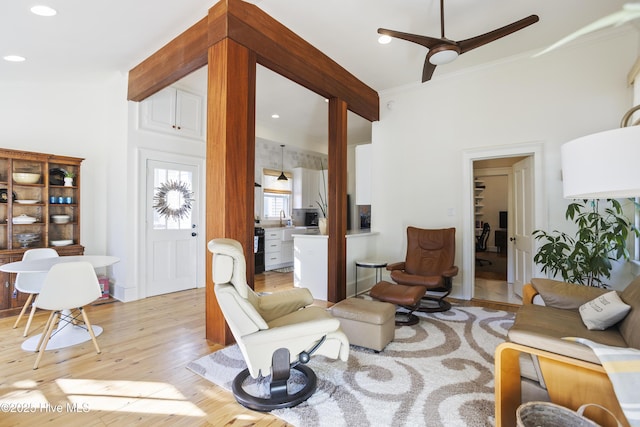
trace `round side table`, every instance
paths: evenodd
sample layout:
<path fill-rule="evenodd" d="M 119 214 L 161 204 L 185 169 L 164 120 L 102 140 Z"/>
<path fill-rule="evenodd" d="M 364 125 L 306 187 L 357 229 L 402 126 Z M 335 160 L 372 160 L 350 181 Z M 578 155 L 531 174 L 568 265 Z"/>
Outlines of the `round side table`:
<path fill-rule="evenodd" d="M 382 273 L 383 275 L 382 269 L 388 266 L 386 262 L 367 260 L 359 260 L 354 262 L 356 266 L 355 273 L 355 296 L 358 297 L 358 290 L 357 292 L 358 284 L 358 268 L 372 268 L 376 269 L 375 274 L 375 284 L 382 280 Z"/>

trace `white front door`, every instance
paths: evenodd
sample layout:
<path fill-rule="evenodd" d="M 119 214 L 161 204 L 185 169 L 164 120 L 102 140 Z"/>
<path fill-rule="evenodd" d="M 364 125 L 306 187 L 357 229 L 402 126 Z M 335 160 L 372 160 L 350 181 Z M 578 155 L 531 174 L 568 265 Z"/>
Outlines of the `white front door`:
<path fill-rule="evenodd" d="M 533 241 L 532 234 L 534 225 L 534 187 L 532 158 L 530 156 L 513 165 L 514 175 L 514 231 L 510 238 L 513 243 L 514 261 L 514 291 L 517 295 L 522 296 L 522 289 L 525 283 L 529 282 L 532 276 L 533 268 Z"/>
<path fill-rule="evenodd" d="M 146 282 L 147 296 L 151 296 L 195 288 L 197 284 L 198 259 L 197 240 L 199 220 L 198 209 L 199 181 L 198 164 L 187 164 L 147 159 L 146 200 Z"/>

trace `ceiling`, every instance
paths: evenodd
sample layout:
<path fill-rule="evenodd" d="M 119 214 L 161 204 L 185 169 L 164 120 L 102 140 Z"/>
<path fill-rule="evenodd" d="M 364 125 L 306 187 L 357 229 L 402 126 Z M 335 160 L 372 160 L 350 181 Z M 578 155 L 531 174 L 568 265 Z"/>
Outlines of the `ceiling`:
<path fill-rule="evenodd" d="M 26 56 L 27 60 L 21 63 L 10 63 L 0 60 L 0 82 L 28 80 L 91 80 L 118 72 L 125 73 L 204 16 L 216 0 L 38 0 L 31 2 L 3 0 L 0 5 L 0 57 L 11 54 Z M 408 42 L 393 40 L 388 46 L 377 43 L 377 28 L 381 27 L 440 38 L 439 0 L 253 0 L 252 2 L 330 57 L 369 86 L 378 91 L 419 83 L 426 49 Z M 536 52 L 589 23 L 621 9 L 628 0 L 445 0 L 445 26 L 447 38 L 458 40 L 479 35 L 533 14 L 540 16 L 540 22 L 499 40 L 462 55 L 455 62 L 437 67 L 432 81 L 444 75 L 519 54 Z M 326 100 L 262 67 L 258 70 L 257 117 L 257 135 L 271 140 L 298 145 L 326 140 Z M 370 141 L 370 124 L 353 114 L 349 115 L 349 141 L 353 143 Z M 58 11 L 57 16 L 46 18 L 30 14 L 29 7 L 33 4 L 47 4 Z M 184 84 L 205 88 L 204 70 L 191 75 Z M 280 119 L 271 119 L 273 113 L 279 113 Z"/>

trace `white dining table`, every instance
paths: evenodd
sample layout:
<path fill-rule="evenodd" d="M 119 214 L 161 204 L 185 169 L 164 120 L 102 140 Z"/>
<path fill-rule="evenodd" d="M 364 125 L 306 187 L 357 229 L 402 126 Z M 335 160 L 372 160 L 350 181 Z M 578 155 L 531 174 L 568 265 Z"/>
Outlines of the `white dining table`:
<path fill-rule="evenodd" d="M 48 272 L 53 265 L 71 262 L 88 262 L 95 268 L 101 268 L 109 266 L 119 262 L 119 258 L 111 256 L 101 255 L 81 255 L 77 256 L 65 256 L 26 261 L 21 261 L 9 263 L 0 266 L 0 271 L 11 273 L 37 273 Z M 69 321 L 71 312 L 65 309 L 62 313 L 57 329 L 53 333 L 47 345 L 47 350 L 51 350 L 63 348 L 82 343 L 91 340 L 91 337 L 86 328 L 86 327 L 75 325 Z M 35 351 L 41 335 L 39 334 L 24 341 L 21 348 L 27 351 Z M 99 335 L 103 332 L 103 328 L 96 325 L 92 325 L 95 336 Z"/>

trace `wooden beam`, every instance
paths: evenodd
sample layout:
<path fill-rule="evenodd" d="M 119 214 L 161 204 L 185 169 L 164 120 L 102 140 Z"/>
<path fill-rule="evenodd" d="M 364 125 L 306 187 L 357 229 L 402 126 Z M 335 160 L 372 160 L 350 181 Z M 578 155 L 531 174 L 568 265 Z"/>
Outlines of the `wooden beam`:
<path fill-rule="evenodd" d="M 344 100 L 351 111 L 370 121 L 379 121 L 379 98 L 377 92 L 362 82 L 322 52 L 254 5 L 238 0 L 226 0 L 229 17 L 228 36 L 258 54 L 258 63 L 328 99 L 335 97 Z"/>
<path fill-rule="evenodd" d="M 328 171 L 328 281 L 328 301 L 336 303 L 346 298 L 346 243 L 347 205 L 346 201 L 347 187 L 347 104 L 342 100 L 332 97 L 329 101 L 329 145 L 328 156 L 329 160 Z"/>
<path fill-rule="evenodd" d="M 206 240 L 223 237 L 235 239 L 243 245 L 246 262 L 247 277 L 253 285 L 254 271 L 254 258 L 253 249 L 255 134 L 255 83 L 256 65 L 255 56 L 249 50 L 229 39 L 224 39 L 209 49 L 208 62 L 208 92 L 206 206 Z M 206 262 L 206 338 L 217 343 L 228 344 L 234 341 L 227 326 L 216 299 L 212 284 L 211 256 L 207 253 Z"/>
<path fill-rule="evenodd" d="M 139 102 L 207 64 L 208 34 L 209 26 L 207 16 L 174 39 L 151 56 L 129 71 L 128 90 L 127 100 Z"/>
<path fill-rule="evenodd" d="M 140 101 L 205 65 L 208 47 L 228 37 L 256 53 L 258 63 L 328 99 L 333 97 L 343 99 L 351 111 L 370 121 L 379 121 L 379 98 L 377 92 L 362 82 L 326 55 L 254 5 L 240 0 L 221 0 L 210 9 L 208 15 L 130 71 L 128 100 Z"/>

